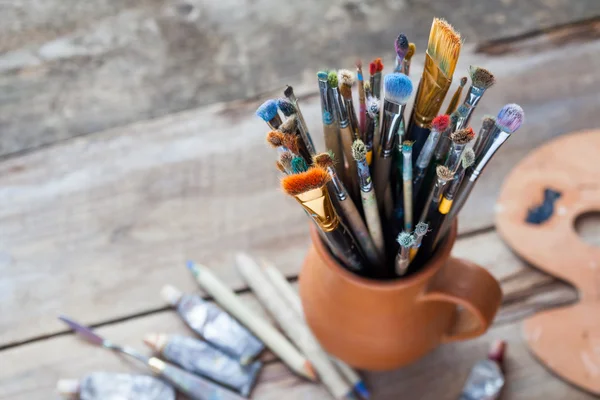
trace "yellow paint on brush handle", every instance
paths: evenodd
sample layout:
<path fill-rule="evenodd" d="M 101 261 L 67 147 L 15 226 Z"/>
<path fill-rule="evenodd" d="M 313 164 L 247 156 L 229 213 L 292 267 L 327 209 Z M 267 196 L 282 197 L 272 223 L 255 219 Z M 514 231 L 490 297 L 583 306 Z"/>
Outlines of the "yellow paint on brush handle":
<path fill-rule="evenodd" d="M 418 248 L 415 247 L 411 247 L 413 248 L 410 248 L 409 257 L 409 261 L 410 259 L 411 263 L 416 256 L 418 252 Z"/>
<path fill-rule="evenodd" d="M 372 161 L 372 150 L 370 151 L 368 151 L 366 155 L 366 160 L 368 165 L 370 166 Z"/>
<path fill-rule="evenodd" d="M 442 214 L 448 214 L 452 206 L 453 200 L 448 199 L 445 197 L 443 197 L 439 207 L 438 208 L 439 212 Z"/>

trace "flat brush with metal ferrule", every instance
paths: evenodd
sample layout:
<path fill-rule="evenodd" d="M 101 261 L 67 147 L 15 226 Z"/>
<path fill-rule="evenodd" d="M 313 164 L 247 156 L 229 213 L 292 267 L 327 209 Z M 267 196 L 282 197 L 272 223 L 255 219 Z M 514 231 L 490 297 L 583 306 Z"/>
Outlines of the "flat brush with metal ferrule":
<path fill-rule="evenodd" d="M 296 114 L 298 119 L 298 129 L 303 142 L 308 151 L 309 154 L 312 158 L 312 155 L 316 154 L 316 149 L 313 142 L 306 123 L 304 119 L 303 115 L 299 107 L 298 101 L 293 91 L 293 87 L 288 85 L 284 91 L 285 98 L 286 96 L 294 106 L 296 110 Z"/>
<path fill-rule="evenodd" d="M 495 76 L 489 71 L 480 67 L 470 66 L 469 71 L 472 83 L 462 105 L 467 108 L 465 117 L 460 119 L 455 129 L 461 129 L 467 126 L 474 111 L 486 90 L 495 84 Z"/>
<path fill-rule="evenodd" d="M 337 175 L 333 166 L 335 163 L 331 155 L 327 153 L 322 153 L 316 155 L 313 159 L 313 164 L 319 167 L 326 169 L 332 180 L 327 184 L 331 194 L 337 199 L 337 203 L 341 212 L 341 216 L 346 223 L 351 232 L 373 270 L 375 277 L 384 277 L 386 272 L 383 267 L 384 263 L 374 243 L 366 225 L 356 206 L 347 191 L 342 182 Z"/>
<path fill-rule="evenodd" d="M 474 139 L 475 135 L 471 127 L 467 127 L 469 128 L 457 130 L 456 132 L 452 133 L 450 137 L 452 142 L 451 146 L 444 164 L 452 173 L 456 172 L 461 162 L 461 158 L 467 144 Z"/>
<path fill-rule="evenodd" d="M 358 170 L 358 178 L 363 209 L 367 226 L 372 239 L 377 249 L 381 259 L 385 259 L 385 245 L 383 232 L 381 224 L 381 220 L 373 186 L 371 179 L 369 167 L 366 161 L 367 150 L 364 143 L 359 139 L 354 142 L 352 147 L 353 157 L 357 164 Z"/>
<path fill-rule="evenodd" d="M 216 398 L 226 400 L 242 400 L 242 397 L 211 382 L 161 360 L 155 357 L 148 357 L 129 347 L 118 345 L 103 338 L 88 328 L 66 317 L 62 316 L 58 318 L 70 327 L 77 333 L 86 340 L 91 343 L 119 353 L 125 354 L 145 364 L 158 376 L 171 384 L 182 393 L 193 400 L 211 400 Z"/>
<path fill-rule="evenodd" d="M 410 122 L 404 140 L 413 141 L 413 162 L 415 162 L 429 134 L 432 120 L 438 113 L 451 83 L 453 75 L 462 45 L 460 34 L 453 29 L 447 22 L 441 19 L 435 18 L 430 33 L 428 45 L 425 57 L 425 64 L 411 116 Z"/>
<path fill-rule="evenodd" d="M 467 172 L 454 202 L 448 218 L 450 222 L 454 219 L 461 210 L 481 173 L 496 152 L 501 146 L 515 131 L 519 129 L 524 120 L 524 111 L 518 104 L 507 104 L 502 108 L 497 117 L 495 127 L 490 135 L 489 145 L 478 158 L 476 154 L 475 168 L 470 168 Z"/>
<path fill-rule="evenodd" d="M 335 106 L 332 98 L 332 94 L 329 88 L 328 81 L 328 72 L 324 71 L 319 71 L 317 74 L 319 89 L 321 104 L 322 119 L 325 145 L 327 151 L 333 152 L 334 156 L 340 158 L 341 162 L 336 163 L 334 167 L 339 178 L 344 180 L 345 170 L 343 160 L 343 154 L 338 125 L 337 125 L 335 116 L 336 116 Z"/>
<path fill-rule="evenodd" d="M 307 171 L 299 174 L 289 175 L 282 179 L 282 187 L 285 193 L 294 197 L 312 219 L 321 231 L 331 251 L 348 269 L 360 273 L 366 273 L 366 263 L 354 238 L 346 227 L 341 222 L 339 217 L 336 213 L 330 198 L 326 185 L 331 178 L 325 169 L 313 167 Z"/>
<path fill-rule="evenodd" d="M 406 103 L 410 97 L 413 88 L 412 83 L 406 75 L 399 73 L 392 74 L 387 74 L 384 79 L 385 93 L 383 108 L 383 114 L 379 137 L 380 137 L 373 164 L 375 192 L 378 204 L 379 210 L 384 210 L 391 209 L 391 203 L 384 208 L 385 202 L 392 200 L 384 198 L 389 185 L 392 158 L 396 143 L 398 130 L 401 124 Z"/>
<path fill-rule="evenodd" d="M 339 127 L 342 147 L 343 159 L 345 170 L 344 176 L 345 180 L 344 182 L 352 198 L 356 202 L 359 198 L 356 165 L 353 161 L 351 148 L 354 134 L 353 134 L 347 110 L 339 93 L 338 86 L 338 77 L 336 72 L 332 71 L 328 75 L 328 84 L 331 91 Z M 340 161 L 342 160 L 342 154 L 338 154 Z"/>
<path fill-rule="evenodd" d="M 282 122 L 280 117 L 277 112 L 277 103 L 274 99 L 269 99 L 259 106 L 256 111 L 256 115 L 267 123 L 267 124 L 272 130 L 278 129 Z"/>

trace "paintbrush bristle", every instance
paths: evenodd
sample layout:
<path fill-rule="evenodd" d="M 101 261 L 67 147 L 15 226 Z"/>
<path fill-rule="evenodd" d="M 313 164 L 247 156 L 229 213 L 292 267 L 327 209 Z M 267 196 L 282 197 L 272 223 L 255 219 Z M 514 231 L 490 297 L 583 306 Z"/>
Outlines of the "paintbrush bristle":
<path fill-rule="evenodd" d="M 385 100 L 398 104 L 406 104 L 412 94 L 413 86 L 409 77 L 401 73 L 393 73 L 385 75 L 384 80 Z"/>
<path fill-rule="evenodd" d="M 438 132 L 442 132 L 446 130 L 448 127 L 450 123 L 450 117 L 447 115 L 439 115 L 433 119 L 432 124 L 432 129 Z"/>
<path fill-rule="evenodd" d="M 292 103 L 288 100 L 284 98 L 280 98 L 278 99 L 277 100 L 277 105 L 279 109 L 284 115 L 285 116 L 289 116 L 295 113 L 296 113 L 296 109 Z"/>
<path fill-rule="evenodd" d="M 294 157 L 293 154 L 289 151 L 283 151 L 279 156 L 279 162 L 283 165 L 286 170 L 290 170 L 291 172 L 291 163 Z"/>
<path fill-rule="evenodd" d="M 284 96 L 288 98 L 294 96 L 293 87 L 289 85 L 286 85 L 286 87 L 284 91 Z"/>
<path fill-rule="evenodd" d="M 445 166 L 439 164 L 436 168 L 436 173 L 439 179 L 446 182 L 452 179 L 453 178 L 453 174 L 451 170 Z"/>
<path fill-rule="evenodd" d="M 462 77 L 460 81 L 460 87 L 464 87 L 466 84 L 468 80 L 468 78 L 466 77 Z"/>
<path fill-rule="evenodd" d="M 415 235 L 419 236 L 423 236 L 427 233 L 428 229 L 428 224 L 423 222 L 419 222 L 416 226 L 414 232 Z"/>
<path fill-rule="evenodd" d="M 289 175 L 283 178 L 281 184 L 283 191 L 289 195 L 296 196 L 301 194 L 310 190 L 322 188 L 330 179 L 330 177 L 326 170 L 318 167 L 311 167 L 308 171 L 297 174 Z"/>
<path fill-rule="evenodd" d="M 368 96 L 366 104 L 366 108 L 367 112 L 372 119 L 376 120 L 379 113 L 380 107 L 380 103 L 378 98 L 374 96 Z"/>
<path fill-rule="evenodd" d="M 266 122 L 271 121 L 277 114 L 277 103 L 274 99 L 269 99 L 259 106 L 256 111 L 256 115 L 262 119 Z"/>
<path fill-rule="evenodd" d="M 328 74 L 328 79 L 327 77 L 329 87 L 332 88 L 338 88 L 338 77 L 336 72 L 334 71 L 330 71 Z"/>
<path fill-rule="evenodd" d="M 415 240 L 413 235 L 407 232 L 402 232 L 398 235 L 397 240 L 398 244 L 403 247 L 408 248 L 414 245 L 415 244 Z"/>
<path fill-rule="evenodd" d="M 308 170 L 308 166 L 304 158 L 297 156 L 299 157 L 294 157 L 291 162 L 291 165 L 292 173 L 296 174 L 300 173 L 305 172 Z"/>
<path fill-rule="evenodd" d="M 462 45 L 461 36 L 447 21 L 439 18 L 434 18 L 431 29 L 428 44 L 427 52 L 446 77 L 451 78 L 454 73 Z"/>
<path fill-rule="evenodd" d="M 276 168 L 281 172 L 284 173 L 286 173 L 285 167 L 283 165 L 280 161 L 275 161 Z"/>
<path fill-rule="evenodd" d="M 284 145 L 284 134 L 278 131 L 271 131 L 267 134 L 266 139 L 267 143 L 273 147 L 276 148 Z"/>
<path fill-rule="evenodd" d="M 412 60 L 411 59 L 414 55 L 416 51 L 416 46 L 413 42 L 409 43 L 409 47 L 406 54 L 405 59 L 408 61 Z"/>
<path fill-rule="evenodd" d="M 371 85 L 369 80 L 365 80 L 363 86 L 364 84 L 364 89 L 366 93 L 370 93 L 371 91 Z"/>
<path fill-rule="evenodd" d="M 365 144 L 362 140 L 358 139 L 354 141 L 354 142 L 351 149 L 353 158 L 357 161 L 361 161 L 365 159 L 367 154 L 367 149 Z"/>
<path fill-rule="evenodd" d="M 377 66 L 375 62 L 374 61 L 369 64 L 369 72 L 371 76 L 375 74 L 377 71 Z"/>
<path fill-rule="evenodd" d="M 402 144 L 401 148 L 402 152 L 407 152 L 412 151 L 412 147 L 414 142 L 413 141 L 405 140 Z"/>
<path fill-rule="evenodd" d="M 383 63 L 381 58 L 376 58 L 374 61 L 374 62 L 376 66 L 376 71 L 379 72 L 383 71 L 384 67 Z"/>
<path fill-rule="evenodd" d="M 450 135 L 450 139 L 456 144 L 466 144 L 470 142 L 475 137 L 475 133 L 471 127 L 467 127 L 467 128 L 457 130 Z"/>
<path fill-rule="evenodd" d="M 501 130 L 507 133 L 513 133 L 520 128 L 524 120 L 524 112 L 522 108 L 517 104 L 506 104 L 498 114 L 496 124 Z"/>
<path fill-rule="evenodd" d="M 346 99 L 352 99 L 352 91 L 351 86 L 345 85 L 340 85 L 339 88 L 339 92 L 342 97 Z"/>
<path fill-rule="evenodd" d="M 294 134 L 285 134 L 284 136 L 283 145 L 295 155 L 299 154 L 299 147 L 300 143 L 299 142 L 300 138 Z"/>
<path fill-rule="evenodd" d="M 279 127 L 280 131 L 284 133 L 285 134 L 295 134 L 297 129 L 297 116 L 294 114 L 288 117 Z"/>
<path fill-rule="evenodd" d="M 473 86 L 479 88 L 486 89 L 494 85 L 495 81 L 495 77 L 491 72 L 486 69 L 479 67 L 473 66 L 469 66 L 469 72 Z"/>
<path fill-rule="evenodd" d="M 352 71 L 345 69 L 340 69 L 338 72 L 338 81 L 341 87 L 345 85 L 351 87 L 354 83 L 355 79 L 354 74 Z"/>
<path fill-rule="evenodd" d="M 335 163 L 335 159 L 332 154 L 332 152 L 322 152 L 324 153 L 320 153 L 313 156 L 313 163 L 317 166 L 325 169 L 329 167 L 334 167 Z"/>
<path fill-rule="evenodd" d="M 468 148 L 463 152 L 461 160 L 462 166 L 465 169 L 469 167 L 474 164 L 475 160 L 475 154 L 472 148 Z"/>
<path fill-rule="evenodd" d="M 317 72 L 317 76 L 318 80 L 323 81 L 327 81 L 328 76 L 328 72 L 323 70 Z"/>
<path fill-rule="evenodd" d="M 398 60 L 401 61 L 404 59 L 407 53 L 409 47 L 409 43 L 407 38 L 405 34 L 401 33 L 400 33 L 396 39 L 394 45 L 395 50 Z"/>
<path fill-rule="evenodd" d="M 482 129 L 486 130 L 486 131 L 491 129 L 492 128 L 493 128 L 496 123 L 496 117 L 488 115 L 486 115 L 482 120 Z"/>

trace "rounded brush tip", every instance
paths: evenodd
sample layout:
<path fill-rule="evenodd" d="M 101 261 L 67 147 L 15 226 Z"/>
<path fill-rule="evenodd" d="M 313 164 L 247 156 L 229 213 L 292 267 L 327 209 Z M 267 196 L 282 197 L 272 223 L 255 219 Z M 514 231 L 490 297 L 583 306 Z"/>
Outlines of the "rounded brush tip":
<path fill-rule="evenodd" d="M 267 122 L 271 121 L 277 114 L 277 103 L 274 99 L 269 99 L 259 106 L 256 111 L 256 115 L 260 118 Z"/>
<path fill-rule="evenodd" d="M 414 236 L 411 234 L 407 232 L 402 232 L 398 235 L 397 240 L 398 244 L 403 247 L 411 247 L 415 242 Z"/>
<path fill-rule="evenodd" d="M 367 154 L 367 149 L 365 144 L 362 140 L 358 139 L 353 142 L 351 150 L 352 150 L 352 155 L 355 161 L 361 161 L 365 159 Z"/>
<path fill-rule="evenodd" d="M 400 33 L 396 39 L 394 45 L 396 54 L 397 54 L 398 59 L 403 60 L 409 48 L 409 43 L 407 38 L 405 34 L 404 33 Z"/>
<path fill-rule="evenodd" d="M 332 88 L 337 88 L 338 86 L 338 76 L 336 72 L 334 71 L 330 71 L 328 74 L 328 79 L 327 77 L 329 87 Z"/>
<path fill-rule="evenodd" d="M 289 116 L 297 112 L 293 104 L 288 100 L 284 98 L 278 98 L 276 101 L 279 109 L 285 116 Z"/>
<path fill-rule="evenodd" d="M 385 99 L 396 104 L 405 104 L 409 99 L 413 90 L 412 82 L 409 77 L 401 73 L 393 73 L 385 75 L 384 80 Z"/>
<path fill-rule="evenodd" d="M 317 76 L 318 80 L 323 81 L 327 81 L 328 76 L 328 72 L 323 70 L 317 72 Z"/>
<path fill-rule="evenodd" d="M 441 132 L 445 131 L 448 127 L 450 123 L 450 117 L 447 115 L 438 115 L 433 119 L 432 124 L 432 129 L 436 130 L 437 132 Z"/>
<path fill-rule="evenodd" d="M 507 133 L 513 133 L 518 130 L 524 121 L 524 111 L 518 104 L 512 103 L 513 104 L 508 104 L 503 107 L 498 114 L 496 123 L 501 130 Z"/>
<path fill-rule="evenodd" d="M 462 166 L 465 169 L 473 165 L 475 161 L 475 154 L 472 148 L 468 148 L 463 152 L 461 160 Z"/>
<path fill-rule="evenodd" d="M 423 236 L 427 233 L 428 229 L 428 224 L 423 222 L 419 222 L 415 227 L 415 234 L 419 236 Z"/>

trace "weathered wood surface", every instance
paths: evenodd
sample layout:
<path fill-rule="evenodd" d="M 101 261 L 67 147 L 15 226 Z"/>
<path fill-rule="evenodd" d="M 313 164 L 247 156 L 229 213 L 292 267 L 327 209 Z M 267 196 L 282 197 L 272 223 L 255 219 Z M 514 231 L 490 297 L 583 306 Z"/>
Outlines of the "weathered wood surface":
<path fill-rule="evenodd" d="M 517 36 L 600 15 L 600 4 L 597 0 L 461 1 L 338 0 L 330 2 L 315 0 L 289 3 L 273 0 L 245 2 L 237 0 L 152 0 L 86 1 L 66 0 L 38 2 L 16 0 L 0 2 L 0 156 L 38 147 L 60 140 L 217 102 L 253 97 L 289 82 L 298 82 L 302 76 L 313 76 L 315 70 L 324 66 L 338 67 L 352 64 L 357 54 L 366 59 L 384 55 L 391 59 L 393 40 L 401 30 L 423 50 L 433 16 L 442 16 L 451 21 L 470 44 L 502 38 Z M 557 62 L 556 69 L 566 63 Z"/>
<path fill-rule="evenodd" d="M 65 330 L 53 318 L 59 312 L 82 315 L 84 322 L 96 324 L 164 308 L 156 293 L 167 280 L 189 291 L 193 286 L 183 265 L 187 258 L 209 263 L 234 289 L 244 288 L 231 265 L 233 249 L 250 250 L 273 259 L 289 275 L 297 274 L 307 243 L 307 220 L 295 202 L 280 194 L 277 174 L 272 164 L 275 154 L 262 143 L 267 127 L 252 114 L 260 101 L 242 101 L 211 106 L 76 139 L 0 163 L 0 272 L 3 278 L 0 284 L 0 347 Z M 600 39 L 568 48 L 572 62 L 564 62 L 566 48 L 553 48 L 534 54 L 494 57 L 473 54 L 466 48 L 457 71 L 464 71 L 471 62 L 497 71 L 499 84 L 488 91 L 474 122 L 484 113 L 495 113 L 505 102 L 519 102 L 527 112 L 526 124 L 501 150 L 482 177 L 461 217 L 461 233 L 492 226 L 494 202 L 503 177 L 530 149 L 558 134 L 595 125 L 595 112 L 600 106 L 600 76 L 595 72 L 600 64 Z M 298 87 L 303 110 L 313 132 L 319 133 L 319 106 L 312 81 Z"/>

